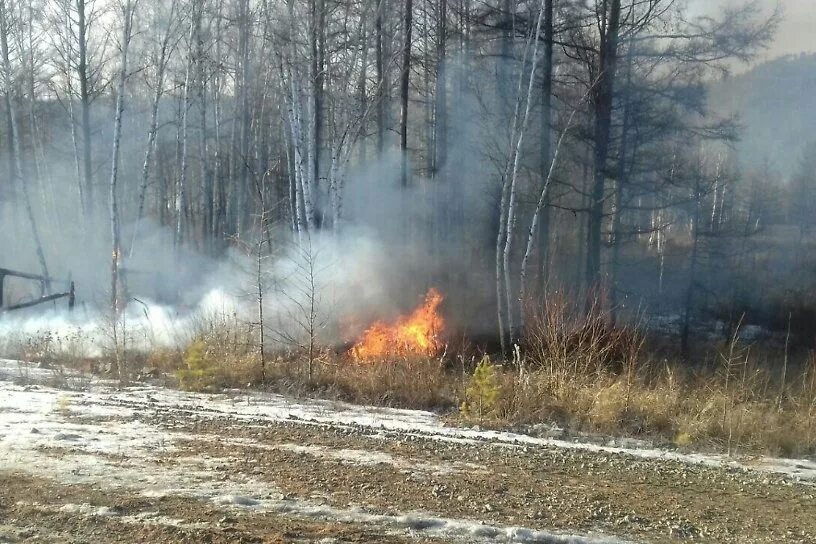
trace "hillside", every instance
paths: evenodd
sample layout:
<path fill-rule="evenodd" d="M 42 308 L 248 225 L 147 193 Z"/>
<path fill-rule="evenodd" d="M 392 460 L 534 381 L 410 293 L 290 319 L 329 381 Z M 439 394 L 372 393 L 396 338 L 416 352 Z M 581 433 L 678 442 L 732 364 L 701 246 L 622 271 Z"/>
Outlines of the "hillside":
<path fill-rule="evenodd" d="M 786 56 L 764 63 L 745 73 L 725 78 L 712 85 L 710 91 L 710 104 L 712 111 L 722 115 L 737 114 L 743 128 L 738 150 L 741 165 L 746 168 L 761 166 L 766 160 L 774 170 L 785 176 L 790 176 L 801 156 L 804 145 L 816 138 L 816 56 L 803 54 L 798 56 Z"/>

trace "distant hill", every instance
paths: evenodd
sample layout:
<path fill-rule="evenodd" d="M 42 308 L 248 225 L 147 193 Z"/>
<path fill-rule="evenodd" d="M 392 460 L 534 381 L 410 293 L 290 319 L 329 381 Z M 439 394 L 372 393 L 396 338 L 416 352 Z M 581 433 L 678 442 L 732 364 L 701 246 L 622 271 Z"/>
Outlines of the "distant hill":
<path fill-rule="evenodd" d="M 742 139 L 738 145 L 740 163 L 745 169 L 760 166 L 766 159 L 774 170 L 787 177 L 793 172 L 806 144 L 816 140 L 816 54 L 803 54 L 782 57 L 762 64 L 745 73 L 724 78 L 711 85 L 709 98 L 711 111 L 720 114 L 737 113 L 743 126 Z"/>

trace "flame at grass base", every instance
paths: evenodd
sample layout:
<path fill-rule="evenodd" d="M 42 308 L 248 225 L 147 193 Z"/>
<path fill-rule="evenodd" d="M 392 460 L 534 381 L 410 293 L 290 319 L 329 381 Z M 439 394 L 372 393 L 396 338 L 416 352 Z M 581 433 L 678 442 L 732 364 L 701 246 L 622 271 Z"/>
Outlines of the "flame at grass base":
<path fill-rule="evenodd" d="M 433 356 L 441 350 L 440 334 L 444 331 L 445 321 L 437 311 L 444 297 L 435 289 L 431 288 L 426 295 L 423 304 L 417 308 L 408 316 L 402 317 L 392 324 L 379 321 L 369 327 L 350 351 L 352 357 L 356 360 L 369 360 L 392 356 Z"/>

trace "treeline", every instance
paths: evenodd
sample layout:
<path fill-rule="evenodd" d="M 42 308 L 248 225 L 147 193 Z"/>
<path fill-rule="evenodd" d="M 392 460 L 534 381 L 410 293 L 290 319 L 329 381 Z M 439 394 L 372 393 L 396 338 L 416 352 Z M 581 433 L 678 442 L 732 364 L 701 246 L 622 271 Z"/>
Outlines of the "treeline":
<path fill-rule="evenodd" d="M 478 295 L 490 302 L 506 350 L 525 324 L 527 304 L 548 289 L 567 289 L 579 300 L 603 299 L 612 320 L 633 315 L 644 305 L 680 315 L 678 329 L 687 339 L 696 313 L 719 287 L 718 274 L 762 250 L 747 241 L 762 230 L 763 180 L 741 173 L 728 144 L 739 136 L 736 122 L 711 115 L 706 104 L 706 83 L 735 63 L 750 60 L 771 38 L 777 17 L 755 0 L 708 17 L 692 16 L 680 0 L 0 0 L 0 30 L 6 121 L 2 129 L 9 175 L 2 185 L 10 248 L 36 260 L 45 275 L 70 234 L 75 243 L 101 231 L 110 261 L 111 305 L 121 306 L 122 273 L 138 248 L 146 224 L 158 224 L 171 233 L 173 246 L 218 256 L 237 240 L 257 240 L 285 230 L 295 242 L 315 232 L 342 232 L 396 193 L 412 203 L 412 212 L 390 220 L 410 243 L 423 244 L 446 272 L 429 281 L 457 283 L 449 268 L 480 269 L 496 286 Z M 352 189 L 358 177 L 381 177 L 383 181 Z M 738 296 L 723 296 L 731 314 L 738 313 Z"/>

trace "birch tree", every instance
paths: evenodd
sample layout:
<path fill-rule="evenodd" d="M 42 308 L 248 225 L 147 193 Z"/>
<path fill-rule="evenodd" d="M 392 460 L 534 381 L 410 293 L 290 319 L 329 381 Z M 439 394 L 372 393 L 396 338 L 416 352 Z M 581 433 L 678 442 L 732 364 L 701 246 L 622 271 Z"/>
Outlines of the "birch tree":
<path fill-rule="evenodd" d="M 189 30 L 187 45 L 188 51 L 185 72 L 181 118 L 181 150 L 178 182 L 177 183 L 175 203 L 176 220 L 175 241 L 177 248 L 181 245 L 187 233 L 186 216 L 189 203 L 189 193 L 187 173 L 189 158 L 189 117 L 195 90 L 191 87 L 197 83 L 197 73 L 200 61 L 198 57 L 196 48 L 200 38 L 203 7 L 203 0 L 190 0 Z"/>
<path fill-rule="evenodd" d="M 527 37 L 518 78 L 518 89 L 511 124 L 511 139 L 508 159 L 505 165 L 496 253 L 496 282 L 498 305 L 498 319 L 502 350 L 506 352 L 507 344 L 505 338 L 511 343 L 515 341 L 516 332 L 514 317 L 517 305 L 513 295 L 511 268 L 512 245 L 516 223 L 517 189 L 518 174 L 525 134 L 528 127 L 536 70 L 538 61 L 539 41 L 544 10 L 544 0 L 541 0 L 535 27 Z M 525 75 L 524 70 L 529 54 L 531 58 L 526 94 L 523 94 Z M 507 323 L 506 331 L 504 324 L 505 318 Z"/>
<path fill-rule="evenodd" d="M 135 247 L 140 225 L 144 212 L 146 196 L 155 152 L 158 129 L 160 103 L 165 91 L 165 75 L 170 56 L 175 49 L 176 45 L 177 6 L 178 0 L 171 0 L 165 13 L 160 3 L 155 7 L 153 13 L 154 18 L 151 23 L 153 26 L 164 29 L 159 40 L 157 48 L 151 54 L 151 60 L 155 70 L 155 75 L 149 126 L 142 167 L 135 223 L 128 255 L 132 256 Z"/>
<path fill-rule="evenodd" d="M 118 324 L 119 314 L 123 306 L 120 290 L 121 256 L 121 232 L 118 189 L 121 136 L 122 132 L 122 118 L 124 109 L 126 81 L 128 77 L 128 55 L 132 33 L 133 19 L 137 0 L 126 0 L 120 6 L 122 21 L 122 32 L 119 46 L 120 50 L 120 66 L 118 75 L 111 158 L 111 171 L 109 187 L 109 214 L 112 246 L 111 259 L 111 307 L 113 330 L 113 339 L 116 352 L 116 370 L 120 380 L 125 380 L 126 376 L 124 367 L 124 348 L 121 357 L 118 345 Z"/>

